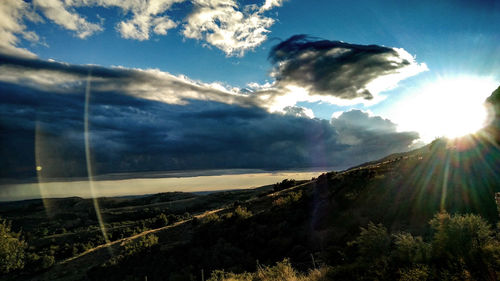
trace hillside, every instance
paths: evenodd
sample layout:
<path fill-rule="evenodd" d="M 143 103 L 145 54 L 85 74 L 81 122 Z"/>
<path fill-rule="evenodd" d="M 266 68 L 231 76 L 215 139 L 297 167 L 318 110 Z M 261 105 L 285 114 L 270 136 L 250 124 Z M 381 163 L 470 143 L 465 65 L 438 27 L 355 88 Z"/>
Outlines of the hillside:
<path fill-rule="evenodd" d="M 104 216 L 108 219 L 118 212 L 127 217 L 145 209 L 139 206 L 153 204 L 161 210 L 169 203 L 169 209 L 178 202 L 177 215 L 183 207 L 195 215 L 180 217 L 173 223 L 136 233 L 132 238 L 119 239 L 98 248 L 88 249 L 77 257 L 62 260 L 46 272 L 29 275 L 12 275 L 13 279 L 68 280 L 156 280 L 200 280 L 209 276 L 215 269 L 238 273 L 261 270 L 263 265 L 271 265 L 286 258 L 296 270 L 305 271 L 321 266 L 329 271 L 330 280 L 447 280 L 496 280 L 500 275 L 500 244 L 487 224 L 493 225 L 499 220 L 494 192 L 500 192 L 500 149 L 498 141 L 499 87 L 488 101 L 495 110 L 493 122 L 482 131 L 456 140 L 438 139 L 423 148 L 390 156 L 343 171 L 326 173 L 316 178 L 276 192 L 269 187 L 250 191 L 216 194 L 206 197 L 189 194 L 162 195 L 168 199 L 135 198 L 125 204 L 121 201 L 112 204 L 103 202 Z M 483 233 L 477 241 L 457 230 L 454 234 L 463 241 L 474 241 L 478 252 L 456 253 L 449 249 L 470 247 L 462 243 L 439 250 L 437 246 L 453 238 L 449 235 L 436 238 L 447 226 L 442 223 L 470 223 L 469 231 L 475 227 Z M 371 251 L 363 252 L 361 236 L 374 233 L 381 245 L 370 242 Z M 413 247 L 405 259 L 393 256 L 394 249 L 399 249 L 404 241 Z M 407 271 L 425 275 L 425 278 L 403 279 Z M 479 216 L 449 216 L 442 211 L 452 214 L 471 214 Z M 203 200 L 203 205 L 188 203 Z"/>

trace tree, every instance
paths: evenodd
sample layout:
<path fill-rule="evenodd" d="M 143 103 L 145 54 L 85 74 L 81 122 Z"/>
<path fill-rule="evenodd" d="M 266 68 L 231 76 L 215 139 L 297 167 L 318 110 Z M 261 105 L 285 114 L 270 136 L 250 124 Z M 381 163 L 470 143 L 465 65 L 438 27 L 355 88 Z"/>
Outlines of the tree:
<path fill-rule="evenodd" d="M 285 179 L 281 182 L 277 183 L 273 185 L 273 189 L 275 192 L 279 191 L 292 187 L 296 185 L 296 181 L 293 179 Z"/>
<path fill-rule="evenodd" d="M 457 214 L 452 216 L 445 212 L 441 212 L 434 217 L 429 223 L 435 232 L 432 242 L 432 249 L 434 258 L 456 276 L 466 276 L 471 275 L 477 280 L 499 280 L 494 277 L 496 275 L 494 267 L 498 269 L 498 261 L 497 257 L 499 248 L 493 237 L 493 232 L 489 224 L 478 215 L 470 214 L 461 215 Z"/>
<path fill-rule="evenodd" d="M 0 220 L 0 273 L 8 273 L 12 271 L 17 269 L 21 269 L 24 267 L 26 243 L 21 239 L 21 234 L 11 231 L 11 224 L 4 220 Z"/>
<path fill-rule="evenodd" d="M 432 246 L 435 255 L 439 257 L 456 257 L 469 258 L 473 259 L 480 250 L 493 240 L 493 232 L 489 224 L 479 216 L 474 214 L 456 215 L 451 216 L 445 212 L 441 212 L 434 217 L 430 222 L 431 227 L 435 230 Z"/>
<path fill-rule="evenodd" d="M 361 232 L 357 239 L 349 243 L 358 246 L 358 250 L 361 256 L 365 258 L 370 259 L 377 258 L 389 251 L 391 240 L 386 228 L 381 224 L 375 225 L 374 223 L 370 222 L 366 228 L 361 227 Z"/>

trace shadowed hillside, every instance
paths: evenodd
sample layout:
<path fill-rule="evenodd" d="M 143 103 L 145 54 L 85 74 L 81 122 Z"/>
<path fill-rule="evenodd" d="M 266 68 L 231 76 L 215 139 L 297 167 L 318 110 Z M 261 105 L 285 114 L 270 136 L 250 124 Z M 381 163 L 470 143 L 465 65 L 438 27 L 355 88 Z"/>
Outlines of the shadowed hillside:
<path fill-rule="evenodd" d="M 274 193 L 269 187 L 254 193 L 234 193 L 232 198 L 226 192 L 224 205 L 216 195 L 203 201 L 205 208 L 197 208 L 198 212 L 219 208 L 215 211 L 194 217 L 178 218 L 179 223 L 136 236 L 82 255 L 58 264 L 42 274 L 24 275 L 20 272 L 12 275 L 13 279 L 71 280 L 76 279 L 104 280 L 148 280 L 200 280 L 209 276 L 213 271 L 212 280 L 276 280 L 262 277 L 285 271 L 292 277 L 308 280 L 497 280 L 500 276 L 500 244 L 492 227 L 499 219 L 494 192 L 500 192 L 500 150 L 498 141 L 499 107 L 500 87 L 488 100 L 495 120 L 481 132 L 454 140 L 437 139 L 427 146 L 410 152 L 397 154 L 344 171 L 326 173 L 308 182 L 285 181 L 275 185 Z M 146 197 L 133 200 L 142 200 L 140 204 L 115 202 L 116 211 L 124 212 L 131 206 L 154 203 Z M 177 194 L 179 200 L 198 200 L 199 196 Z M 71 268 L 86 268 L 79 276 L 72 275 Z M 140 209 L 130 207 L 131 216 Z M 111 218 L 113 213 L 105 212 L 106 218 Z M 280 262 L 274 267 L 265 267 Z"/>

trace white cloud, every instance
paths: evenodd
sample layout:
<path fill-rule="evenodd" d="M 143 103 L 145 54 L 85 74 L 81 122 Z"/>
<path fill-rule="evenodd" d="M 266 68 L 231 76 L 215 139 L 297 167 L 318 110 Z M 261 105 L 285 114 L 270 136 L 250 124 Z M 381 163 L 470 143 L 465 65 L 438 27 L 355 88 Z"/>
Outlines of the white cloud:
<path fill-rule="evenodd" d="M 186 104 L 191 100 L 203 100 L 243 106 L 258 106 L 268 111 L 314 118 L 313 111 L 296 106 L 301 102 L 324 102 L 344 106 L 358 104 L 372 105 L 385 98 L 369 87 L 372 83 L 389 75 L 392 80 L 382 85 L 392 87 L 400 80 L 422 71 L 422 67 L 406 52 L 397 57 L 393 48 L 370 45 L 367 54 L 362 45 L 352 45 L 358 49 L 356 60 L 348 60 L 349 64 L 334 60 L 327 64 L 315 64 L 308 61 L 311 51 L 290 55 L 309 67 L 304 69 L 290 66 L 280 68 L 279 79 L 260 85 L 256 83 L 248 83 L 246 90 L 219 83 L 205 83 L 193 80 L 181 75 L 177 76 L 154 69 L 129 69 L 120 67 L 110 68 L 95 66 L 79 66 L 49 61 L 35 62 L 26 60 L 18 63 L 4 63 L 0 68 L 0 80 L 42 88 L 47 91 L 58 91 L 62 89 L 83 87 L 88 77 L 88 72 L 92 72 L 93 90 L 116 92 L 172 104 Z M 356 87 L 363 90 L 369 89 L 374 96 L 370 99 L 366 99 L 366 95 L 360 95 Z M 314 54 L 316 58 L 330 57 L 332 52 L 326 52 L 326 54 Z M 371 66 L 371 70 L 362 69 L 368 62 Z M 393 66 L 393 60 L 399 60 L 400 64 Z M 306 79 L 302 77 L 312 77 L 311 72 L 318 76 Z M 408 73 L 407 68 L 416 69 Z M 278 47 L 285 48 L 281 42 Z M 347 73 L 340 73 L 339 68 Z M 339 78 L 338 72 L 344 76 Z M 355 52 L 354 47 L 349 53 Z M 291 58 L 286 63 L 291 64 Z M 348 69 L 361 70 L 357 72 Z M 385 90 L 381 87 L 379 91 Z"/>
<path fill-rule="evenodd" d="M 25 39 L 32 42 L 36 42 L 39 40 L 38 36 L 34 33 L 26 30 L 26 26 L 24 24 L 24 18 L 26 18 L 34 21 L 38 20 L 35 14 L 31 10 L 28 4 L 21 0 L 4 0 L 0 6 L 0 53 L 4 53 L 13 55 L 34 57 L 35 55 L 26 49 L 17 47 L 19 39 L 16 35 L 20 35 Z"/>
<path fill-rule="evenodd" d="M 33 4 L 39 9 L 43 12 L 44 16 L 46 17 L 58 25 L 68 30 L 74 31 L 79 38 L 83 39 L 103 29 L 99 24 L 89 22 L 83 17 L 79 15 L 76 11 L 72 11 L 70 6 L 65 5 L 62 1 L 56 0 L 34 0 Z"/>
<path fill-rule="evenodd" d="M 258 46 L 267 39 L 268 28 L 274 23 L 274 19 L 264 16 L 263 12 L 282 3 L 279 1 L 266 1 L 260 9 L 255 5 L 248 5 L 241 9 L 235 1 L 231 0 L 218 1 L 212 0 L 195 0 L 195 11 L 188 17 L 183 31 L 184 37 L 202 40 L 222 50 L 229 56 L 233 55 L 242 56 L 245 51 L 253 49 Z"/>
<path fill-rule="evenodd" d="M 178 25 L 167 17 L 158 17 L 154 19 L 153 22 L 154 27 L 153 32 L 160 35 L 165 35 L 167 34 L 167 30 L 171 29 L 177 26 Z"/>
<path fill-rule="evenodd" d="M 100 1 L 101 5 L 114 6 L 120 7 L 126 13 L 130 12 L 134 15 L 131 20 L 122 21 L 118 24 L 117 28 L 121 35 L 125 38 L 140 40 L 148 40 L 150 36 L 151 31 L 160 35 L 166 35 L 168 30 L 176 27 L 178 25 L 167 16 L 163 15 L 175 2 L 183 2 L 183 0 L 155 0 L 157 1 L 140 2 L 140 4 L 132 5 L 126 2 L 121 4 L 113 1 Z"/>
<path fill-rule="evenodd" d="M 283 0 L 266 0 L 264 4 L 260 9 L 262 11 L 266 11 L 271 9 L 275 7 L 278 7 L 282 5 Z"/>
<path fill-rule="evenodd" d="M 120 21 L 116 27 L 117 30 L 123 38 L 139 40 L 141 41 L 150 39 L 151 32 L 160 35 L 166 35 L 168 30 L 176 27 L 177 23 L 164 14 L 170 9 L 173 4 L 183 2 L 186 0 L 153 0 L 149 1 L 127 0 L 120 1 L 116 0 L 65 0 L 68 5 L 80 7 L 87 6 L 96 6 L 108 8 L 113 7 L 120 8 L 125 16 L 131 15 L 131 18 Z"/>
<path fill-rule="evenodd" d="M 37 12 L 55 24 L 65 29 L 75 32 L 77 37 L 84 39 L 104 29 L 101 22 L 91 22 L 76 9 L 90 7 L 118 8 L 122 10 L 122 19 L 116 25 L 116 30 L 124 38 L 142 41 L 149 40 L 152 34 L 166 35 L 169 30 L 179 26 L 167 13 L 175 3 L 192 1 L 195 7 L 193 12 L 185 19 L 186 23 L 183 27 L 182 33 L 185 37 L 201 40 L 224 51 L 228 56 L 237 55 L 242 56 L 245 51 L 253 49 L 258 46 L 267 39 L 268 28 L 274 23 L 274 19 L 263 14 L 269 10 L 282 4 L 282 0 L 267 0 L 260 6 L 253 4 L 240 7 L 235 0 L 152 0 L 148 1 L 130 0 L 35 0 L 31 3 L 20 0 L 5 0 L 0 7 L 0 52 L 21 55 L 34 55 L 28 51 L 17 47 L 19 40 L 18 35 L 29 41 L 37 42 L 39 38 L 35 32 L 26 30 L 24 23 L 25 18 L 32 20 L 41 19 Z"/>

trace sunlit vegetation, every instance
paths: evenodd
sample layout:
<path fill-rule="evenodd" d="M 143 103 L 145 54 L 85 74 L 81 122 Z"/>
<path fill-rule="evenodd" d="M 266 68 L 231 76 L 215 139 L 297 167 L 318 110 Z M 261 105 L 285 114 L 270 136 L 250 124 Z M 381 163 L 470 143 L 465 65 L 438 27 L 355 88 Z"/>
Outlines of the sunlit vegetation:
<path fill-rule="evenodd" d="M 317 281 L 326 280 L 326 273 L 328 272 L 328 268 L 314 269 L 309 270 L 307 273 L 301 273 L 293 268 L 288 259 L 284 259 L 283 261 L 277 262 L 275 266 L 258 266 L 257 272 L 249 273 L 245 272 L 240 274 L 230 273 L 220 270 L 213 271 L 209 280 L 207 281 L 273 281 L 277 280 L 286 281 Z"/>
<path fill-rule="evenodd" d="M 0 220 L 0 273 L 9 273 L 9 272 L 17 269 L 21 269 L 24 267 L 25 259 L 25 252 L 26 244 L 19 235 L 21 234 L 11 231 L 11 227 L 10 222 L 6 222 L 5 220 Z"/>
<path fill-rule="evenodd" d="M 273 201 L 273 206 L 278 206 L 276 207 L 285 206 L 291 204 L 291 203 L 299 201 L 302 196 L 302 191 L 297 191 L 299 192 L 291 192 L 287 194 L 284 196 L 282 196 Z"/>

